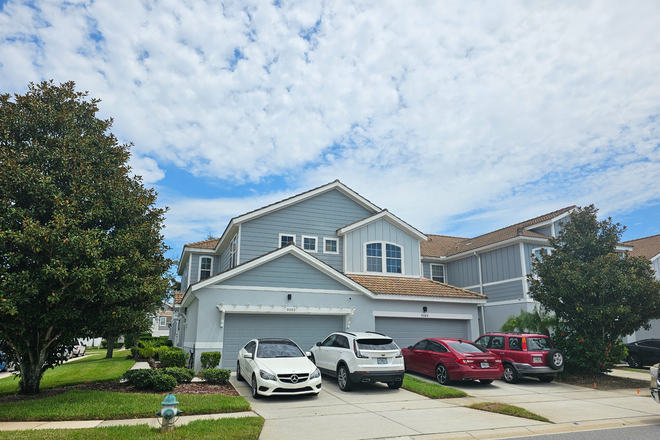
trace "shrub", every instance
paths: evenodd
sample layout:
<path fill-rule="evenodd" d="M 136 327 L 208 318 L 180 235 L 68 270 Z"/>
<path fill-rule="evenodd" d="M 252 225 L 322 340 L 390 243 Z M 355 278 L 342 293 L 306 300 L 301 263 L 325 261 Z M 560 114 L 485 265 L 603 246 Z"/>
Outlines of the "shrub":
<path fill-rule="evenodd" d="M 207 369 L 216 368 L 219 366 L 221 359 L 221 352 L 203 352 L 200 357 L 202 369 Z"/>
<path fill-rule="evenodd" d="M 156 353 L 156 348 L 154 343 L 150 341 L 140 341 L 141 346 L 138 351 L 141 358 L 149 359 L 154 357 Z"/>
<path fill-rule="evenodd" d="M 159 350 L 159 359 L 163 366 L 168 367 L 177 367 L 182 368 L 186 366 L 186 362 L 188 358 L 188 353 L 182 349 L 177 347 L 164 347 Z"/>
<path fill-rule="evenodd" d="M 124 373 L 123 378 L 133 385 L 137 388 L 142 389 L 152 389 L 154 377 L 161 374 L 161 373 L 155 370 L 149 369 L 136 369 L 134 370 L 129 370 Z"/>
<path fill-rule="evenodd" d="M 124 346 L 129 349 L 135 346 L 135 338 L 134 334 L 131 333 L 131 334 L 124 335 Z"/>
<path fill-rule="evenodd" d="M 177 380 L 172 376 L 167 374 L 159 373 L 152 378 L 151 388 L 156 391 L 170 391 L 174 389 L 177 385 Z"/>
<path fill-rule="evenodd" d="M 186 383 L 190 382 L 194 376 L 194 369 L 185 368 L 171 367 L 163 369 L 164 374 L 170 375 L 175 378 L 178 383 Z"/>
<path fill-rule="evenodd" d="M 229 380 L 230 374 L 231 374 L 230 370 L 222 369 L 210 368 L 212 369 L 206 369 L 202 370 L 202 374 L 207 382 L 213 384 L 226 384 Z"/>

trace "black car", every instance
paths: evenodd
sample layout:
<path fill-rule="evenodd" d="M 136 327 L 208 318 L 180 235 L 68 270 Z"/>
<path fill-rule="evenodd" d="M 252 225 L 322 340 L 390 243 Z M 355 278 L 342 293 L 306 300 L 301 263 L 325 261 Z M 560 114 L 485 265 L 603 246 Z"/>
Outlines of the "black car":
<path fill-rule="evenodd" d="M 645 365 L 651 365 L 660 362 L 660 339 L 646 339 L 627 344 L 624 344 L 628 350 L 628 356 L 627 361 L 630 366 L 635 368 L 639 368 Z"/>

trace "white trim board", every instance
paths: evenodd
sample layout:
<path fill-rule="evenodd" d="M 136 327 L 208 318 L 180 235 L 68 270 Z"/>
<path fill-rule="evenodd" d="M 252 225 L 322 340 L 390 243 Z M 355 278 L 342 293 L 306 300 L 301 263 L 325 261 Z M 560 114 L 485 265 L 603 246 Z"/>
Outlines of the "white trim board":
<path fill-rule="evenodd" d="M 471 320 L 475 317 L 471 314 L 450 314 L 434 313 L 412 312 L 405 312 L 383 311 L 373 311 L 373 317 L 393 317 L 408 318 L 431 319 L 442 319 L 465 320 Z"/>
<path fill-rule="evenodd" d="M 349 290 L 312 289 L 296 288 L 285 288 L 261 286 L 236 286 L 215 285 L 211 286 L 208 286 L 209 289 L 227 290 L 254 291 L 264 291 L 271 292 L 292 293 L 333 294 L 348 295 L 359 295 L 362 293 Z"/>
<path fill-rule="evenodd" d="M 513 300 L 509 300 L 498 302 L 493 302 L 484 304 L 484 307 L 488 307 L 501 306 L 515 304 L 532 303 L 536 303 L 536 301 L 535 301 L 530 298 L 526 299 L 527 298 L 518 298 L 520 299 Z"/>
<path fill-rule="evenodd" d="M 427 241 L 428 237 L 413 227 L 409 225 L 385 209 L 382 211 L 364 219 L 341 228 L 337 230 L 337 234 L 341 236 L 382 219 L 384 219 L 395 226 L 421 241 Z"/>

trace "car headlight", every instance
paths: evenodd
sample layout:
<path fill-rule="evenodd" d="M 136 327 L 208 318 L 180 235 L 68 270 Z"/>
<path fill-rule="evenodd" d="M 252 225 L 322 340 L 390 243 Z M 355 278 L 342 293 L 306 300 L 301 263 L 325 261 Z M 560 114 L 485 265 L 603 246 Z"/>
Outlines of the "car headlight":
<path fill-rule="evenodd" d="M 317 367 L 311 375 L 310 374 L 310 379 L 314 379 L 320 377 L 321 374 L 319 369 Z"/>
<path fill-rule="evenodd" d="M 277 379 L 275 375 L 265 371 L 264 370 L 260 370 L 260 375 L 264 380 L 277 381 Z"/>

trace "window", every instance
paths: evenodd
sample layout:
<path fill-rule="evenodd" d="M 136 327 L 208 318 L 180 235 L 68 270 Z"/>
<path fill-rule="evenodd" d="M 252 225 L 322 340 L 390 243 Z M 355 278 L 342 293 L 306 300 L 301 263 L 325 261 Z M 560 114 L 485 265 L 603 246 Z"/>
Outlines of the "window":
<path fill-rule="evenodd" d="M 332 346 L 338 348 L 349 348 L 349 346 L 348 339 L 344 336 L 340 335 L 336 335 Z"/>
<path fill-rule="evenodd" d="M 510 337 L 509 340 L 509 349 L 511 350 L 522 351 L 522 339 L 520 338 L 514 337 Z"/>
<path fill-rule="evenodd" d="M 161 327 L 166 326 L 166 317 L 160 317 L 160 324 L 159 324 Z"/>
<path fill-rule="evenodd" d="M 365 245 L 366 261 L 366 271 L 370 272 L 403 273 L 402 256 L 402 247 L 393 244 L 377 242 L 379 243 L 368 243 Z M 385 249 L 385 258 L 383 258 L 383 246 Z"/>
<path fill-rule="evenodd" d="M 233 238 L 230 244 L 229 269 L 230 268 L 234 268 L 237 264 L 237 242 L 238 238 L 236 234 Z"/>
<path fill-rule="evenodd" d="M 201 257 L 200 262 L 200 281 L 204 279 L 208 278 L 211 276 L 212 264 L 212 258 L 210 257 Z"/>
<path fill-rule="evenodd" d="M 444 283 L 445 282 L 444 269 L 444 265 L 432 264 L 431 265 L 431 278 L 432 280 Z"/>
<path fill-rule="evenodd" d="M 502 336 L 493 336 L 489 348 L 498 349 L 504 349 L 504 337 Z"/>
<path fill-rule="evenodd" d="M 283 247 L 292 242 L 295 244 L 295 235 L 289 234 L 279 234 L 279 243 L 278 247 Z"/>
<path fill-rule="evenodd" d="M 302 245 L 303 249 L 309 252 L 317 252 L 317 238 L 315 237 L 306 236 L 302 236 Z"/>
<path fill-rule="evenodd" d="M 386 244 L 387 268 L 387 273 L 402 273 L 401 253 L 401 247 L 394 245 Z"/>
<path fill-rule="evenodd" d="M 448 351 L 443 345 L 435 342 L 430 342 L 430 350 L 434 352 L 441 353 L 447 353 Z"/>
<path fill-rule="evenodd" d="M 323 341 L 321 345 L 322 346 L 328 346 L 328 347 L 333 345 L 336 335 L 331 335 Z"/>
<path fill-rule="evenodd" d="M 372 243 L 366 245 L 367 265 L 367 272 L 382 272 L 382 243 Z"/>
<path fill-rule="evenodd" d="M 549 254 L 548 255 L 552 253 L 552 248 L 548 248 L 540 247 L 541 248 L 536 248 L 532 250 L 533 255 L 537 258 L 539 262 L 543 262 L 543 257 L 545 254 Z"/>
<path fill-rule="evenodd" d="M 413 347 L 413 350 L 427 350 L 427 346 L 428 346 L 429 342 L 428 340 L 424 340 L 419 342 Z"/>
<path fill-rule="evenodd" d="M 324 253 L 337 254 L 338 254 L 338 240 L 333 238 L 324 238 Z"/>

